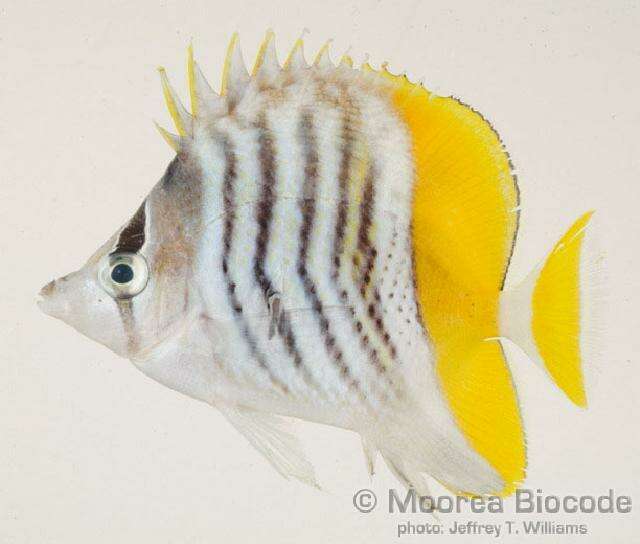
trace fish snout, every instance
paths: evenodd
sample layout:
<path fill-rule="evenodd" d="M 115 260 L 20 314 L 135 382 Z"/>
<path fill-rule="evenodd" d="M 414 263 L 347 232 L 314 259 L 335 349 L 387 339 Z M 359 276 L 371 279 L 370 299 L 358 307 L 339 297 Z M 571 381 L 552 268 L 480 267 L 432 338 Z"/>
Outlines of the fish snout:
<path fill-rule="evenodd" d="M 39 292 L 39 302 L 44 298 L 49 296 L 55 289 L 56 279 L 52 280 L 43 287 Z"/>
<path fill-rule="evenodd" d="M 68 311 L 68 304 L 65 297 L 64 297 L 59 284 L 65 280 L 65 278 L 58 278 L 60 279 L 50 281 L 39 291 L 37 299 L 37 305 L 44 313 L 53 317 L 61 317 Z"/>

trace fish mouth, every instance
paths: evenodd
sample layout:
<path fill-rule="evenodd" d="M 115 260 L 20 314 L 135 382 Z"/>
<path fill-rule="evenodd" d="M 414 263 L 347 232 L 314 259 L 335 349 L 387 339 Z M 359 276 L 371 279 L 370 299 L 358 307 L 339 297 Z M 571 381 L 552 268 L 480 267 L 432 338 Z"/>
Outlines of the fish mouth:
<path fill-rule="evenodd" d="M 57 285 L 57 280 L 52 280 L 43 287 L 38 293 L 36 297 L 36 304 L 43 313 L 52 317 L 59 318 L 63 315 L 66 309 L 66 304 L 61 299 L 59 291 L 56 287 Z"/>
<path fill-rule="evenodd" d="M 56 283 L 56 279 L 52 280 L 48 283 L 39 291 L 38 296 L 44 298 L 50 295 L 51 295 L 55 288 Z"/>
<path fill-rule="evenodd" d="M 55 280 L 52 280 L 44 286 L 40 290 L 36 296 L 36 303 L 40 310 L 45 314 L 49 315 L 48 308 L 50 305 L 48 301 L 52 294 L 55 288 Z"/>

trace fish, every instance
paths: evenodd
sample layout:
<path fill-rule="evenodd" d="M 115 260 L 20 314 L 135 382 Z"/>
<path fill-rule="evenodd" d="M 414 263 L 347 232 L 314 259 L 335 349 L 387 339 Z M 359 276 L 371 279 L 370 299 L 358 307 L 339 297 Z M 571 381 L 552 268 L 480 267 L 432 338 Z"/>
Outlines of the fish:
<path fill-rule="evenodd" d="M 159 68 L 162 90 L 176 133 L 156 125 L 176 156 L 130 219 L 76 271 L 48 283 L 39 293 L 39 308 L 131 362 L 148 377 L 176 391 L 213 406 L 284 476 L 317 486 L 316 472 L 291 428 L 292 418 L 351 430 L 360 435 L 368 469 L 372 476 L 379 456 L 402 484 L 428 496 L 432 479 L 461 496 L 511 495 L 525 480 L 527 463 L 525 432 L 516 389 L 503 346 L 510 342 L 520 347 L 574 405 L 587 406 L 583 370 L 588 257 L 583 243 L 593 211 L 579 216 L 539 265 L 523 281 L 505 286 L 519 224 L 520 196 L 512 162 L 498 133 L 484 116 L 458 98 L 439 96 L 409 78 L 366 62 L 357 67 L 348 54 L 333 62 L 326 44 L 309 64 L 299 38 L 281 66 L 272 30 L 264 37 L 251 72 L 245 66 L 237 34 L 232 36 L 226 56 L 220 93 L 212 89 L 188 46 L 187 60 L 190 112 L 182 103 L 163 68 Z"/>

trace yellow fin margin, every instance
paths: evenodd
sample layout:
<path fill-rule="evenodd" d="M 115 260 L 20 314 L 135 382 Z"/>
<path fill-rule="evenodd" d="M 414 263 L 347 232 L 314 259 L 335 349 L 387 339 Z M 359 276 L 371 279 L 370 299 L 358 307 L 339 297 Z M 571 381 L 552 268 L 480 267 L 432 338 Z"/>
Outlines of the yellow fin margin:
<path fill-rule="evenodd" d="M 353 59 L 348 54 L 344 54 L 341 58 L 340 63 L 340 65 L 348 66 L 348 67 L 352 68 L 354 63 L 353 64 Z"/>
<path fill-rule="evenodd" d="M 225 57 L 223 68 L 220 95 L 222 96 L 226 95 L 228 90 L 230 73 L 231 65 L 233 54 L 239 38 L 239 34 L 236 32 L 234 32 L 230 40 Z"/>
<path fill-rule="evenodd" d="M 329 55 L 329 51 L 332 41 L 333 40 L 328 40 L 320 49 L 316 55 L 313 62 L 313 66 L 321 66 L 325 62 L 330 63 Z"/>
<path fill-rule="evenodd" d="M 180 111 L 181 107 L 177 100 L 174 92 L 168 80 L 165 69 L 159 66 L 158 71 L 160 75 L 163 92 L 166 104 L 175 126 L 180 136 L 186 136 L 186 129 L 184 121 Z"/>
<path fill-rule="evenodd" d="M 271 41 L 275 38 L 275 34 L 272 30 L 268 30 L 258 50 L 254 63 L 251 74 L 253 76 L 255 76 L 263 63 L 266 51 Z"/>
<path fill-rule="evenodd" d="M 294 44 L 283 64 L 283 69 L 287 69 L 290 68 L 294 60 L 298 57 L 302 57 L 304 60 L 304 55 L 303 51 L 304 47 L 304 42 L 302 38 L 298 38 Z"/>
<path fill-rule="evenodd" d="M 193 45 L 190 44 L 187 51 L 187 72 L 189 92 L 190 96 L 191 112 L 193 116 L 197 118 L 199 111 L 197 88 L 195 78 L 195 67 Z"/>

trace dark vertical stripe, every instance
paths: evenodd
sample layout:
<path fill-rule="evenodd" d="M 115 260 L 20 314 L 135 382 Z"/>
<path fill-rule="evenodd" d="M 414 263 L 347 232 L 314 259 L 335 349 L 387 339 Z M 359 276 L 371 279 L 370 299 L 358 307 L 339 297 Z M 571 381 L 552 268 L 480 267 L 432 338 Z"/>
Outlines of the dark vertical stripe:
<path fill-rule="evenodd" d="M 119 299 L 117 298 L 113 300 L 116 302 L 127 340 L 127 350 L 129 354 L 134 354 L 138 348 L 138 339 L 135 332 L 135 324 L 133 312 L 133 303 L 132 299 Z"/>
<path fill-rule="evenodd" d="M 267 363 L 266 358 L 259 349 L 256 340 L 252 334 L 243 315 L 243 309 L 235 291 L 236 287 L 229 269 L 229 257 L 232 247 L 236 217 L 235 204 L 235 189 L 234 185 L 236 178 L 236 156 L 231 142 L 225 138 L 223 145 L 226 163 L 222 190 L 224 211 L 222 269 L 226 283 L 226 287 L 229 303 L 234 313 L 236 320 L 252 356 L 261 368 L 267 372 L 273 384 L 280 388 L 283 392 L 288 393 L 288 387 L 273 374 Z"/>
<path fill-rule="evenodd" d="M 269 240 L 275 197 L 275 162 L 272 138 L 268 128 L 265 114 L 261 114 L 258 123 L 259 158 L 261 177 L 261 187 L 260 196 L 257 202 L 255 210 L 256 220 L 258 227 L 253 267 L 255 278 L 262 291 L 267 297 L 274 292 L 272 284 L 265 271 L 265 263 Z"/>
<path fill-rule="evenodd" d="M 256 204 L 255 213 L 258 228 L 257 232 L 253 265 L 254 277 L 262 292 L 265 304 L 271 308 L 270 300 L 277 292 L 270 277 L 265 268 L 270 239 L 274 205 L 276 198 L 276 159 L 274 146 L 271 133 L 267 122 L 266 115 L 262 114 L 257 121 L 261 180 L 260 196 Z M 295 367 L 301 370 L 307 383 L 312 383 L 312 377 L 308 370 L 302 365 L 303 360 L 296 341 L 289 318 L 278 307 L 277 326 L 278 333 L 283 339 L 286 350 L 292 359 Z"/>
<path fill-rule="evenodd" d="M 125 228 L 121 231 L 115 248 L 112 253 L 128 252 L 129 253 L 136 253 L 143 247 L 145 240 L 145 231 L 146 215 L 145 211 L 146 203 L 145 199 Z"/>
<path fill-rule="evenodd" d="M 317 316 L 320 331 L 324 339 L 325 349 L 339 370 L 341 378 L 346 382 L 349 387 L 358 391 L 359 395 L 363 397 L 358 380 L 352 376 L 348 366 L 345 361 L 343 352 L 337 344 L 336 339 L 330 329 L 329 321 L 326 316 L 322 302 L 317 293 L 317 288 L 308 271 L 307 262 L 312 230 L 316 212 L 316 195 L 317 189 L 319 160 L 315 135 L 313 128 L 313 115 L 308 111 L 302 113 L 299 129 L 299 136 L 303 146 L 304 160 L 304 176 L 303 193 L 300 202 L 300 210 L 302 214 L 302 223 L 299 234 L 299 248 L 297 266 L 297 270 L 303 284 L 306 296 Z"/>
<path fill-rule="evenodd" d="M 361 270 L 360 275 L 360 293 L 364 297 L 368 288 L 371 283 L 371 274 L 373 270 L 376 254 L 376 250 L 372 247 L 370 237 L 374 200 L 374 166 L 370 160 L 367 170 L 360 209 L 360 218 L 357 238 L 358 244 L 358 249 L 362 258 L 360 265 Z"/>
<path fill-rule="evenodd" d="M 110 254 L 121 253 L 137 253 L 143 247 L 145 240 L 146 210 L 146 199 L 140 206 L 129 222 L 120 233 L 118 239 L 116 246 Z M 128 353 L 134 354 L 138 347 L 138 340 L 136 334 L 132 299 L 115 299 L 124 330 L 127 340 L 127 347 Z"/>
<path fill-rule="evenodd" d="M 426 338 L 427 332 L 426 325 L 421 312 L 417 287 L 416 259 L 413 242 L 414 224 L 412 219 L 410 223 L 407 239 L 405 241 L 406 248 L 410 248 L 409 252 L 411 257 L 411 273 L 412 295 L 413 299 L 415 302 L 415 317 L 416 321 L 420 326 L 420 331 Z M 397 232 L 394 232 L 394 237 L 397 236 Z M 406 322 L 409 323 L 408 319 Z"/>
<path fill-rule="evenodd" d="M 341 263 L 341 255 L 343 250 L 346 225 L 348 212 L 349 180 L 350 168 L 352 157 L 354 138 L 349 111 L 343 112 L 342 131 L 342 144 L 340 164 L 338 179 L 339 198 L 333 247 L 333 271 L 334 279 L 337 279 L 339 270 Z"/>
<path fill-rule="evenodd" d="M 360 265 L 360 281 L 359 290 L 361 298 L 367 305 L 367 314 L 372 321 L 381 340 L 388 349 L 392 359 L 396 360 L 397 350 L 384 323 L 380 310 L 380 296 L 377 288 L 372 287 L 372 278 L 377 252 L 372 243 L 370 234 L 375 202 L 375 185 L 376 173 L 375 164 L 371 158 L 367 171 L 360 209 L 360 217 L 358 235 L 358 249 L 362 257 Z M 369 295 L 373 290 L 373 297 Z"/>
<path fill-rule="evenodd" d="M 338 187 L 339 197 L 333 245 L 332 262 L 332 272 L 331 276 L 340 299 L 349 312 L 354 333 L 358 336 L 361 347 L 367 352 L 369 361 L 379 373 L 383 373 L 387 370 L 382 363 L 378 351 L 371 345 L 368 335 L 363 332 L 362 322 L 357 318 L 355 309 L 349 300 L 347 291 L 341 287 L 339 276 L 342 262 L 341 258 L 344 248 L 344 241 L 349 205 L 349 183 L 354 143 L 354 121 L 349 103 L 345 105 L 337 105 L 343 110 L 342 117 L 340 164 L 338 178 Z"/>

